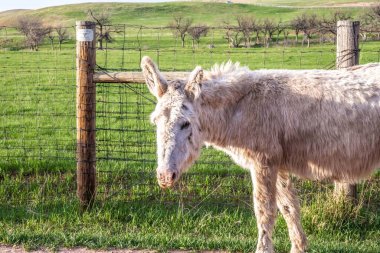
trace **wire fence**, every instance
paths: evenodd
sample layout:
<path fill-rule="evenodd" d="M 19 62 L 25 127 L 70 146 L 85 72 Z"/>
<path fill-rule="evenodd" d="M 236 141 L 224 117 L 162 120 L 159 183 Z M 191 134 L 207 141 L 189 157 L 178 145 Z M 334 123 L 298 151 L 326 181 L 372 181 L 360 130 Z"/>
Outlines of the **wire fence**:
<path fill-rule="evenodd" d="M 36 193 L 28 199 L 28 194 L 23 195 L 26 201 L 40 201 L 66 192 L 68 196 L 73 196 L 75 191 L 76 142 L 75 65 L 75 46 L 72 40 L 67 40 L 61 50 L 51 48 L 48 42 L 41 46 L 39 51 L 34 52 L 24 49 L 15 51 L 7 46 L 0 49 L 0 140 L 0 168 L 4 182 L 16 177 L 20 191 L 28 191 Z M 120 198 L 124 201 L 135 201 L 183 204 L 195 207 L 206 203 L 224 206 L 235 205 L 252 208 L 251 199 L 252 187 L 249 174 L 234 164 L 225 154 L 209 148 L 204 148 L 200 159 L 184 177 L 174 190 L 163 191 L 159 189 L 155 177 L 156 155 L 156 141 L 154 128 L 149 121 L 149 114 L 153 111 L 155 98 L 151 96 L 145 85 L 121 83 L 116 84 L 98 83 L 96 98 L 96 117 L 98 201 Z M 162 71 L 179 71 L 190 70 L 199 64 L 206 69 L 216 63 L 229 60 L 238 61 L 252 69 L 269 68 L 298 69 L 310 69 L 314 68 L 331 69 L 335 67 L 336 58 L 335 45 L 331 43 L 320 43 L 316 38 L 312 43 L 310 48 L 286 44 L 281 36 L 268 47 L 259 43 L 249 48 L 230 48 L 225 38 L 225 30 L 214 28 L 205 36 L 201 38 L 199 45 L 192 46 L 192 40 L 186 39 L 184 48 L 169 28 L 157 27 L 132 27 L 125 25 L 115 27 L 116 32 L 112 43 L 105 41 L 102 49 L 97 50 L 97 67 L 99 71 L 125 71 L 140 70 L 141 56 L 148 55 L 154 59 Z M 375 41 L 360 42 L 360 63 L 380 62 L 380 41 Z M 297 182 L 299 191 L 303 200 L 307 202 L 312 194 L 332 191 L 331 185 L 326 183 Z M 375 178 L 360 186 L 360 194 L 373 206 L 373 192 L 380 189 L 380 181 Z M 2 197 L 6 202 L 16 202 L 17 196 L 11 193 L 13 188 L 5 184 L 3 193 L 10 193 L 11 198 Z M 51 194 L 46 195 L 44 189 L 48 185 L 55 186 Z M 51 176 L 34 176 L 36 172 L 43 175 L 46 173 Z M 11 28 L 5 36 L 12 36 Z M 379 202 L 377 198 L 374 206 L 380 206 Z"/>

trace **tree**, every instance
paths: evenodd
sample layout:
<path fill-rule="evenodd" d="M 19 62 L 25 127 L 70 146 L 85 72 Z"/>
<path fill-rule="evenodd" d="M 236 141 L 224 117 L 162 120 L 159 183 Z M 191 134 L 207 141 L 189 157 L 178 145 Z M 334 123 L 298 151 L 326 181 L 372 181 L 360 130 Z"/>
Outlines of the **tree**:
<path fill-rule="evenodd" d="M 47 26 L 48 32 L 47 36 L 50 42 L 52 50 L 54 50 L 54 42 L 55 36 L 53 28 L 49 26 L 48 28 Z"/>
<path fill-rule="evenodd" d="M 298 38 L 299 34 L 302 29 L 304 25 L 305 20 L 304 19 L 303 20 L 304 16 L 296 16 L 295 18 L 291 20 L 290 25 L 291 23 L 291 26 L 295 32 L 296 37 L 295 42 L 296 45 L 298 42 Z"/>
<path fill-rule="evenodd" d="M 181 15 L 178 15 L 174 16 L 172 21 L 171 21 L 168 26 L 171 30 L 172 29 L 174 36 L 179 37 L 180 37 L 182 43 L 182 47 L 186 46 L 185 45 L 185 38 L 192 23 L 193 22 L 191 18 L 186 18 Z"/>
<path fill-rule="evenodd" d="M 199 24 L 199 25 L 189 27 L 188 32 L 188 33 L 192 38 L 192 45 L 194 49 L 195 44 L 194 42 L 198 43 L 197 44 L 197 47 L 199 47 L 200 38 L 207 35 L 209 28 L 207 25 L 203 25 Z"/>
<path fill-rule="evenodd" d="M 104 41 L 108 42 L 112 42 L 112 38 L 111 33 L 114 32 L 118 32 L 112 28 L 111 25 L 112 24 L 111 19 L 111 15 L 108 9 L 102 11 L 97 13 L 90 9 L 88 11 L 88 17 L 96 23 L 96 28 L 97 26 L 96 32 L 96 36 L 98 44 L 99 49 L 103 49 L 103 43 Z"/>
<path fill-rule="evenodd" d="M 17 29 L 25 36 L 25 42 L 28 47 L 32 50 L 37 51 L 39 46 L 42 42 L 46 35 L 49 34 L 50 30 L 49 28 L 44 27 L 42 22 L 39 18 L 31 16 L 23 16 L 18 19 Z"/>
<path fill-rule="evenodd" d="M 7 26 L 0 26 L 0 31 L 4 30 L 4 33 L 6 40 L 8 36 L 7 33 Z"/>
<path fill-rule="evenodd" d="M 323 16 L 321 20 L 319 22 L 319 31 L 322 35 L 327 33 L 331 33 L 334 37 L 334 41 L 336 41 L 337 29 L 337 22 L 340 20 L 347 20 L 352 18 L 351 14 L 340 10 L 337 10 L 333 12 L 327 17 Z"/>
<path fill-rule="evenodd" d="M 284 46 L 287 39 L 288 33 L 287 28 L 283 22 L 281 21 L 279 21 L 276 28 L 277 34 L 276 40 L 276 44 L 279 44 L 279 37 L 282 32 L 284 35 Z"/>
<path fill-rule="evenodd" d="M 305 37 L 307 41 L 307 46 L 309 49 L 310 45 L 310 39 L 311 39 L 313 34 L 318 31 L 318 28 L 319 22 L 316 14 L 311 14 L 308 18 L 305 13 L 302 16 L 303 21 L 304 19 L 304 25 L 302 26 L 302 30 L 304 34 L 304 38 L 302 42 L 302 46 L 304 43 Z"/>
<path fill-rule="evenodd" d="M 298 35 L 300 31 L 302 31 L 304 35 L 304 37 L 302 41 L 302 47 L 306 38 L 307 42 L 309 48 L 310 46 L 310 40 L 313 34 L 319 31 L 320 23 L 318 19 L 316 14 L 310 14 L 304 13 L 300 16 L 298 16 L 291 21 L 291 24 L 296 33 L 296 44 L 298 41 Z"/>
<path fill-rule="evenodd" d="M 266 18 L 263 22 L 262 30 L 263 28 L 263 30 L 266 47 L 269 47 L 271 41 L 274 34 L 277 29 L 277 27 L 274 22 L 274 21 L 268 18 Z"/>
<path fill-rule="evenodd" d="M 289 28 L 285 27 L 283 30 L 284 41 L 283 42 L 283 46 L 287 46 L 288 44 L 288 40 L 289 32 L 290 34 Z"/>
<path fill-rule="evenodd" d="M 378 23 L 379 21 L 380 23 L 380 4 L 376 4 L 378 5 L 373 5 L 368 12 L 368 14 L 374 21 Z"/>
<path fill-rule="evenodd" d="M 68 40 L 68 38 L 69 38 L 67 29 L 61 25 L 59 25 L 55 27 L 55 30 L 58 36 L 59 48 L 61 52 L 61 47 L 64 41 Z"/>
<path fill-rule="evenodd" d="M 239 28 L 230 24 L 229 21 L 223 21 L 223 28 L 226 30 L 224 39 L 225 38 L 228 41 L 230 49 L 231 48 L 238 48 L 240 45 L 243 39 L 242 34 Z"/>
<path fill-rule="evenodd" d="M 256 21 L 254 24 L 253 31 L 255 34 L 256 39 L 255 44 L 260 44 L 260 36 L 259 38 L 261 31 L 262 33 L 262 23 L 261 25 L 260 21 Z"/>
<path fill-rule="evenodd" d="M 361 25 L 362 29 L 361 30 L 361 34 L 364 40 L 368 39 L 367 38 L 367 33 L 371 34 L 372 33 L 377 33 L 378 40 L 379 38 L 380 40 L 380 35 L 378 27 L 380 26 L 380 4 L 376 4 L 378 5 L 373 5 L 368 11 L 361 16 Z"/>
<path fill-rule="evenodd" d="M 246 48 L 250 47 L 251 43 L 251 36 L 252 32 L 254 32 L 255 25 L 255 21 L 253 17 L 249 16 L 237 16 L 236 18 L 238 26 L 238 28 L 242 34 L 244 39 L 245 45 Z"/>

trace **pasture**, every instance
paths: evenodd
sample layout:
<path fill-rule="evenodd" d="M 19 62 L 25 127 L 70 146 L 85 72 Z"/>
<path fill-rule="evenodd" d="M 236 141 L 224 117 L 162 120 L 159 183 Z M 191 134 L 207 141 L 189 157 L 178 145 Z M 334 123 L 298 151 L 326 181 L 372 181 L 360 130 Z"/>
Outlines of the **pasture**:
<path fill-rule="evenodd" d="M 207 24 L 211 26 L 218 26 L 224 21 L 232 21 L 239 15 L 252 15 L 258 19 L 272 18 L 275 20 L 281 20 L 286 23 L 296 16 L 305 12 L 328 16 L 334 11 L 334 9 L 318 7 L 318 5 L 326 5 L 326 1 L 292 1 L 292 7 L 276 7 L 276 5 L 282 6 L 281 1 L 265 1 L 271 6 L 265 6 L 246 4 L 225 4 L 224 0 L 223 3 L 207 2 L 186 2 L 154 3 L 112 3 L 112 5 L 105 3 L 91 3 L 68 5 L 44 8 L 36 10 L 17 10 L 4 12 L 0 13 L 0 25 L 14 26 L 18 16 L 27 15 L 34 15 L 43 18 L 47 24 L 57 24 L 61 23 L 67 26 L 72 26 L 76 20 L 84 20 L 87 16 L 87 9 L 100 10 L 108 10 L 111 14 L 111 19 L 114 24 L 125 24 L 151 26 L 166 26 L 172 19 L 174 15 L 185 14 L 185 16 L 193 19 L 195 23 Z M 341 8 L 342 11 L 346 11 L 357 17 L 364 13 L 366 9 L 359 6 L 357 7 L 351 7 Z M 308 8 L 301 8 L 307 6 L 314 6 L 312 9 Z"/>
<path fill-rule="evenodd" d="M 160 190 L 155 179 L 156 154 L 154 128 L 149 122 L 149 115 L 154 107 L 154 97 L 150 95 L 145 85 L 135 84 L 97 84 L 97 146 L 98 194 L 93 209 L 82 214 L 79 210 L 79 203 L 76 197 L 75 171 L 76 125 L 75 43 L 72 39 L 65 43 L 62 50 L 53 49 L 47 42 L 36 52 L 6 48 L 0 50 L 0 243 L 22 245 L 28 249 L 43 247 L 51 248 L 83 246 L 91 248 L 127 248 L 154 249 L 165 251 L 172 249 L 205 250 L 222 250 L 244 252 L 251 252 L 255 249 L 257 233 L 251 198 L 252 188 L 249 174 L 235 165 L 224 154 L 205 148 L 200 161 L 181 181 L 175 190 Z M 308 49 L 299 45 L 286 47 L 273 43 L 270 48 L 258 47 L 229 49 L 220 31 L 216 30 L 201 40 L 200 48 L 191 48 L 189 39 L 183 50 L 169 32 L 155 29 L 139 29 L 133 26 L 127 27 L 125 40 L 120 33 L 115 42 L 107 45 L 107 50 L 97 50 L 98 70 L 139 70 L 140 55 L 148 55 L 158 62 L 161 70 L 174 71 L 187 71 L 200 64 L 205 70 L 215 63 L 228 60 L 239 61 L 252 69 L 269 68 L 304 69 L 333 68 L 335 63 L 335 45 L 327 43 L 321 44 L 315 43 Z M 294 179 L 301 201 L 303 226 L 310 242 L 310 252 L 380 252 L 380 218 L 379 175 L 374 175 L 370 180 L 359 184 L 359 205 L 352 206 L 332 200 L 332 185 L 327 182 L 318 183 Z M 288 252 L 290 248 L 285 220 L 280 216 L 276 223 L 274 236 L 276 252 Z M 380 42 L 372 41 L 361 44 L 360 63 L 379 62 Z M 6 36 L 11 36 L 18 44 L 23 38 L 10 28 Z M 77 19 L 79 11 L 73 9 L 71 21 Z M 139 17 L 131 16 L 132 22 L 139 22 Z M 154 18 L 147 21 L 147 25 L 157 22 Z M 160 20 L 164 26 L 170 18 Z M 214 44 L 215 48 L 209 49 L 208 44 Z"/>

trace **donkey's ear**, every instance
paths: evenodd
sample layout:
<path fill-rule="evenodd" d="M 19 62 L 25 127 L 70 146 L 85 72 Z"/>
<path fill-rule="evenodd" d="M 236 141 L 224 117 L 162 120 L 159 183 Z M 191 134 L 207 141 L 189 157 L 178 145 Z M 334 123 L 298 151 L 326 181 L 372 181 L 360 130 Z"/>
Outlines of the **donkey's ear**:
<path fill-rule="evenodd" d="M 202 84 L 201 84 L 203 77 L 203 71 L 201 67 L 199 66 L 197 66 L 191 73 L 188 80 L 186 85 L 185 88 L 186 93 L 193 99 L 194 99 L 198 97 L 201 91 L 201 88 Z"/>
<path fill-rule="evenodd" d="M 145 81 L 151 93 L 157 98 L 158 98 L 162 97 L 167 90 L 167 83 L 166 79 L 162 76 L 154 62 L 147 56 L 143 56 L 141 63 L 141 67 Z"/>

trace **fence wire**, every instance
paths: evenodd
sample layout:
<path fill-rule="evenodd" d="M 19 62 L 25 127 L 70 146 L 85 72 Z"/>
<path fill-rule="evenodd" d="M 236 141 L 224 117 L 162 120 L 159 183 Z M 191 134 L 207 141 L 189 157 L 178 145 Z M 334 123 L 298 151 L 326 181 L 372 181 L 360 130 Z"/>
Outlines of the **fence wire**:
<path fill-rule="evenodd" d="M 156 147 L 155 130 L 149 121 L 149 114 L 154 110 L 155 100 L 144 84 L 114 83 L 97 83 L 97 144 L 98 192 L 107 199 L 122 195 L 125 201 L 159 202 L 164 204 L 181 202 L 194 207 L 202 203 L 225 206 L 236 205 L 252 208 L 252 185 L 250 175 L 232 162 L 230 158 L 223 153 L 209 148 L 203 148 L 201 157 L 189 172 L 185 174 L 174 190 L 163 191 L 158 188 L 155 175 L 156 159 Z M 168 27 L 151 28 L 141 27 L 123 27 L 122 42 L 104 43 L 105 47 L 97 51 L 97 71 L 139 71 L 142 56 L 148 55 L 155 60 L 161 71 L 189 71 L 198 64 L 207 69 L 217 62 L 238 61 L 252 69 L 268 68 L 299 69 L 334 69 L 336 64 L 336 49 L 334 44 L 322 44 L 314 42 L 309 48 L 274 42 L 268 49 L 262 45 L 254 45 L 249 48 L 230 48 L 223 38 L 223 30 L 215 28 L 203 38 L 199 46 L 194 47 L 189 39 L 185 41 L 184 48 Z M 317 183 L 311 187 L 309 181 L 303 182 L 295 180 L 304 202 L 314 199 L 318 193 L 332 191 L 331 183 Z M 367 42 L 362 44 L 360 51 L 361 63 L 379 61 L 379 43 Z M 371 190 L 367 183 L 359 187 L 360 196 L 372 196 Z M 353 52 L 349 52 L 341 58 L 347 60 Z M 374 188 L 378 188 L 378 182 L 373 179 Z"/>
<path fill-rule="evenodd" d="M 75 194 L 76 105 L 75 62 L 75 42 L 72 38 L 65 42 L 61 51 L 46 42 L 36 52 L 6 44 L 0 51 L 0 175 L 1 189 L 0 200 L 14 207 L 24 202 L 29 212 L 43 212 L 44 208 L 40 204 L 49 200 L 64 201 L 73 201 Z M 209 204 L 223 206 L 236 205 L 252 209 L 251 199 L 252 187 L 249 174 L 237 166 L 224 154 L 209 148 L 204 148 L 200 159 L 173 190 L 163 191 L 159 189 L 155 178 L 156 156 L 156 141 L 154 128 L 149 121 L 149 115 L 153 110 L 155 100 L 143 84 L 115 84 L 97 83 L 96 133 L 97 137 L 98 201 L 111 201 L 116 198 L 126 201 L 140 201 L 144 203 L 183 204 L 195 208 L 200 205 Z M 140 70 L 140 62 L 143 55 L 148 55 L 156 61 L 162 71 L 188 71 L 199 65 L 206 69 L 218 62 L 238 61 L 252 69 L 269 68 L 298 69 L 310 69 L 315 68 L 330 69 L 336 65 L 335 45 L 330 42 L 319 43 L 319 38 L 313 38 L 310 49 L 294 43 L 295 37 L 290 37 L 286 43 L 280 38 L 271 42 L 268 48 L 262 42 L 245 47 L 230 48 L 225 37 L 225 29 L 213 28 L 193 46 L 191 38 L 186 38 L 184 48 L 168 27 L 138 27 L 122 25 L 116 27 L 113 42 L 104 41 L 103 48 L 96 50 L 98 70 L 107 71 L 125 71 Z M 331 184 L 295 180 L 304 202 L 314 199 L 319 193 L 332 191 Z M 360 63 L 379 62 L 380 54 L 380 41 L 360 41 Z M 380 187 L 380 182 L 376 178 L 360 185 L 359 194 L 372 206 L 379 207 L 380 200 L 373 195 Z M 20 47 L 20 35 L 10 27 L 6 33 L 0 33 L 0 39 L 9 38 Z"/>

